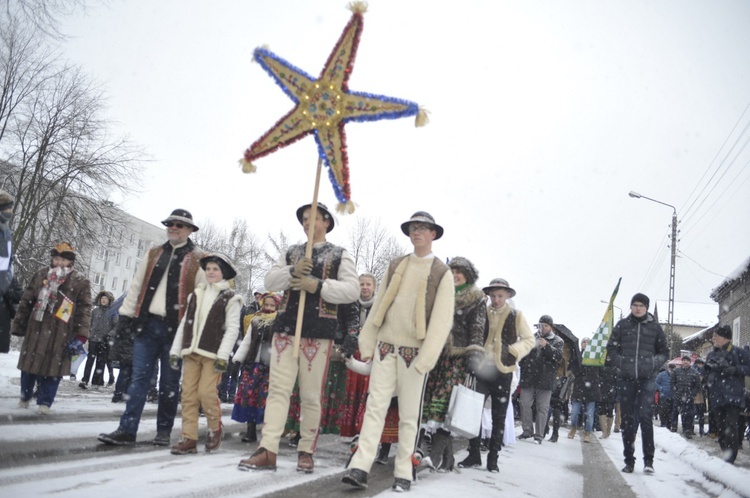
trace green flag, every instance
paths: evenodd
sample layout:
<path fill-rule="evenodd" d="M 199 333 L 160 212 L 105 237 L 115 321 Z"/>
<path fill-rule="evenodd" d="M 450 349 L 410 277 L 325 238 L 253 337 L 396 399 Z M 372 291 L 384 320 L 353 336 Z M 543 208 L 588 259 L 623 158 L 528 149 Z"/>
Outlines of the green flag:
<path fill-rule="evenodd" d="M 583 365 L 592 366 L 604 366 L 606 358 L 606 350 L 607 344 L 614 326 L 614 309 L 613 304 L 619 290 L 620 278 L 611 297 L 603 319 L 588 345 L 583 351 L 582 360 Z"/>

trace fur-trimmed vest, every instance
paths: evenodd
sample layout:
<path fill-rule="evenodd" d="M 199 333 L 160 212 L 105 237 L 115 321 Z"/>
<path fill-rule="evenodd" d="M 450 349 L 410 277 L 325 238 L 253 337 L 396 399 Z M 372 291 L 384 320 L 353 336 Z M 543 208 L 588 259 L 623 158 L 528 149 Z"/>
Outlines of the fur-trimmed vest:
<path fill-rule="evenodd" d="M 145 317 L 154 294 L 168 264 L 166 304 L 167 314 L 166 318 L 167 324 L 171 332 L 175 332 L 184 315 L 187 296 L 194 290 L 197 272 L 200 268 L 199 260 L 206 254 L 198 250 L 189 239 L 186 245 L 173 250 L 169 242 L 149 250 L 146 261 L 147 267 L 143 280 L 137 302 L 134 318 L 141 318 Z M 159 273 L 157 265 L 162 269 Z M 168 261 L 171 256 L 172 262 Z"/>
<path fill-rule="evenodd" d="M 338 305 L 325 301 L 319 292 L 313 294 L 307 293 L 303 318 L 302 337 L 308 338 L 335 339 L 338 326 Z M 343 248 L 327 242 L 312 249 L 313 268 L 310 275 L 322 280 L 337 278 L 343 252 Z M 277 318 L 274 322 L 273 331 L 279 333 L 294 334 L 296 324 L 300 295 L 299 291 L 287 290 L 279 309 Z M 305 255 L 305 244 L 291 246 L 288 250 L 286 256 L 286 265 L 295 265 Z"/>
<path fill-rule="evenodd" d="M 424 318 L 418 313 L 416 319 L 417 331 L 417 340 L 424 340 L 431 316 L 439 285 L 444 274 L 449 270 L 448 266 L 437 258 L 433 258 L 424 293 L 417 296 L 418 309 L 423 307 L 425 311 Z M 373 322 L 377 328 L 381 326 L 388 310 L 398 293 L 401 281 L 401 276 L 405 270 L 409 260 L 410 254 L 394 259 L 390 262 L 388 272 L 388 283 L 383 300 L 380 305 L 377 314 L 372 316 Z M 422 298 L 425 305 L 420 306 Z"/>
<path fill-rule="evenodd" d="M 225 333 L 225 324 L 226 314 L 225 310 L 231 298 L 235 296 L 234 290 L 230 289 L 226 289 L 221 291 L 214 301 L 207 316 L 203 330 L 201 334 L 197 345 L 197 349 L 216 354 L 218 351 Z M 193 298 L 189 299 L 187 307 L 185 322 L 183 327 L 182 350 L 190 349 L 193 341 L 197 300 L 193 293 Z"/>

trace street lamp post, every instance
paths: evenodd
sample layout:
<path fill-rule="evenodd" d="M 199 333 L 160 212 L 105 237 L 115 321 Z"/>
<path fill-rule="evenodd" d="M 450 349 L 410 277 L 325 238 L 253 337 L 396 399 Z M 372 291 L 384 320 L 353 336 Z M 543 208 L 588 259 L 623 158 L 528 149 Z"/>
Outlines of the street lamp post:
<path fill-rule="evenodd" d="M 615 305 L 611 305 L 615 308 L 619 310 L 620 314 L 619 318 L 622 319 L 623 317 L 623 309 Z M 601 300 L 600 302 L 602 303 L 609 304 L 609 301 L 605 300 Z"/>
<path fill-rule="evenodd" d="M 668 332 L 670 335 L 673 331 L 674 317 L 674 299 L 675 277 L 676 252 L 677 244 L 677 215 L 676 208 L 671 205 L 642 195 L 631 190 L 628 195 L 633 198 L 643 198 L 672 208 L 673 210 L 671 229 L 671 254 L 670 277 L 669 303 L 668 316 Z"/>

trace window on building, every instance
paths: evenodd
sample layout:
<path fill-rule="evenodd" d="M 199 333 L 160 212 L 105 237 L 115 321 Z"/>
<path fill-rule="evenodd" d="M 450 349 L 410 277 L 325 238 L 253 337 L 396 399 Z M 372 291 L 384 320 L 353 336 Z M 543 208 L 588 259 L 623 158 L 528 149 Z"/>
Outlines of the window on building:
<path fill-rule="evenodd" d="M 115 255 L 115 264 L 119 266 L 121 263 L 121 253 L 119 252 L 118 251 Z"/>
<path fill-rule="evenodd" d="M 105 259 L 106 255 L 106 250 L 103 246 L 99 248 L 97 257 L 100 259 Z"/>
<path fill-rule="evenodd" d="M 112 280 L 111 286 L 112 290 L 117 290 L 117 287 L 118 277 L 113 277 Z"/>
<path fill-rule="evenodd" d="M 733 344 L 739 345 L 739 343 L 741 336 L 741 317 L 736 317 L 733 321 L 732 328 L 733 336 L 732 340 Z"/>
<path fill-rule="evenodd" d="M 106 278 L 106 274 L 104 273 L 94 273 L 93 281 L 95 285 L 99 285 L 103 287 L 105 286 Z"/>
<path fill-rule="evenodd" d="M 132 261 L 132 257 L 127 257 L 125 267 L 129 269 L 130 268 L 131 268 Z"/>
<path fill-rule="evenodd" d="M 125 279 L 122 284 L 122 292 L 126 292 L 128 289 L 128 281 L 129 280 Z"/>
<path fill-rule="evenodd" d="M 131 232 L 130 235 L 129 240 L 131 245 L 133 245 L 135 241 L 135 234 Z"/>

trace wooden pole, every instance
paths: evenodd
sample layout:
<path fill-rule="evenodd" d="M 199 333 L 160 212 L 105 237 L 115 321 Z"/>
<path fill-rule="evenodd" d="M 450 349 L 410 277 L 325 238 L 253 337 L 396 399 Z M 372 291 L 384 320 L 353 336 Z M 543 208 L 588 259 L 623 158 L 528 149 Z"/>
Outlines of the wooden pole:
<path fill-rule="evenodd" d="M 307 241 L 305 253 L 305 257 L 310 258 L 312 255 L 314 232 L 315 223 L 317 218 L 317 209 L 319 186 L 322 168 L 322 158 L 319 157 L 317 167 L 314 189 L 313 200 L 311 205 L 309 219 L 310 221 L 307 233 Z M 296 360 L 299 356 L 299 351 L 306 298 L 307 293 L 303 290 L 300 290 L 300 293 L 293 346 L 293 356 Z"/>

